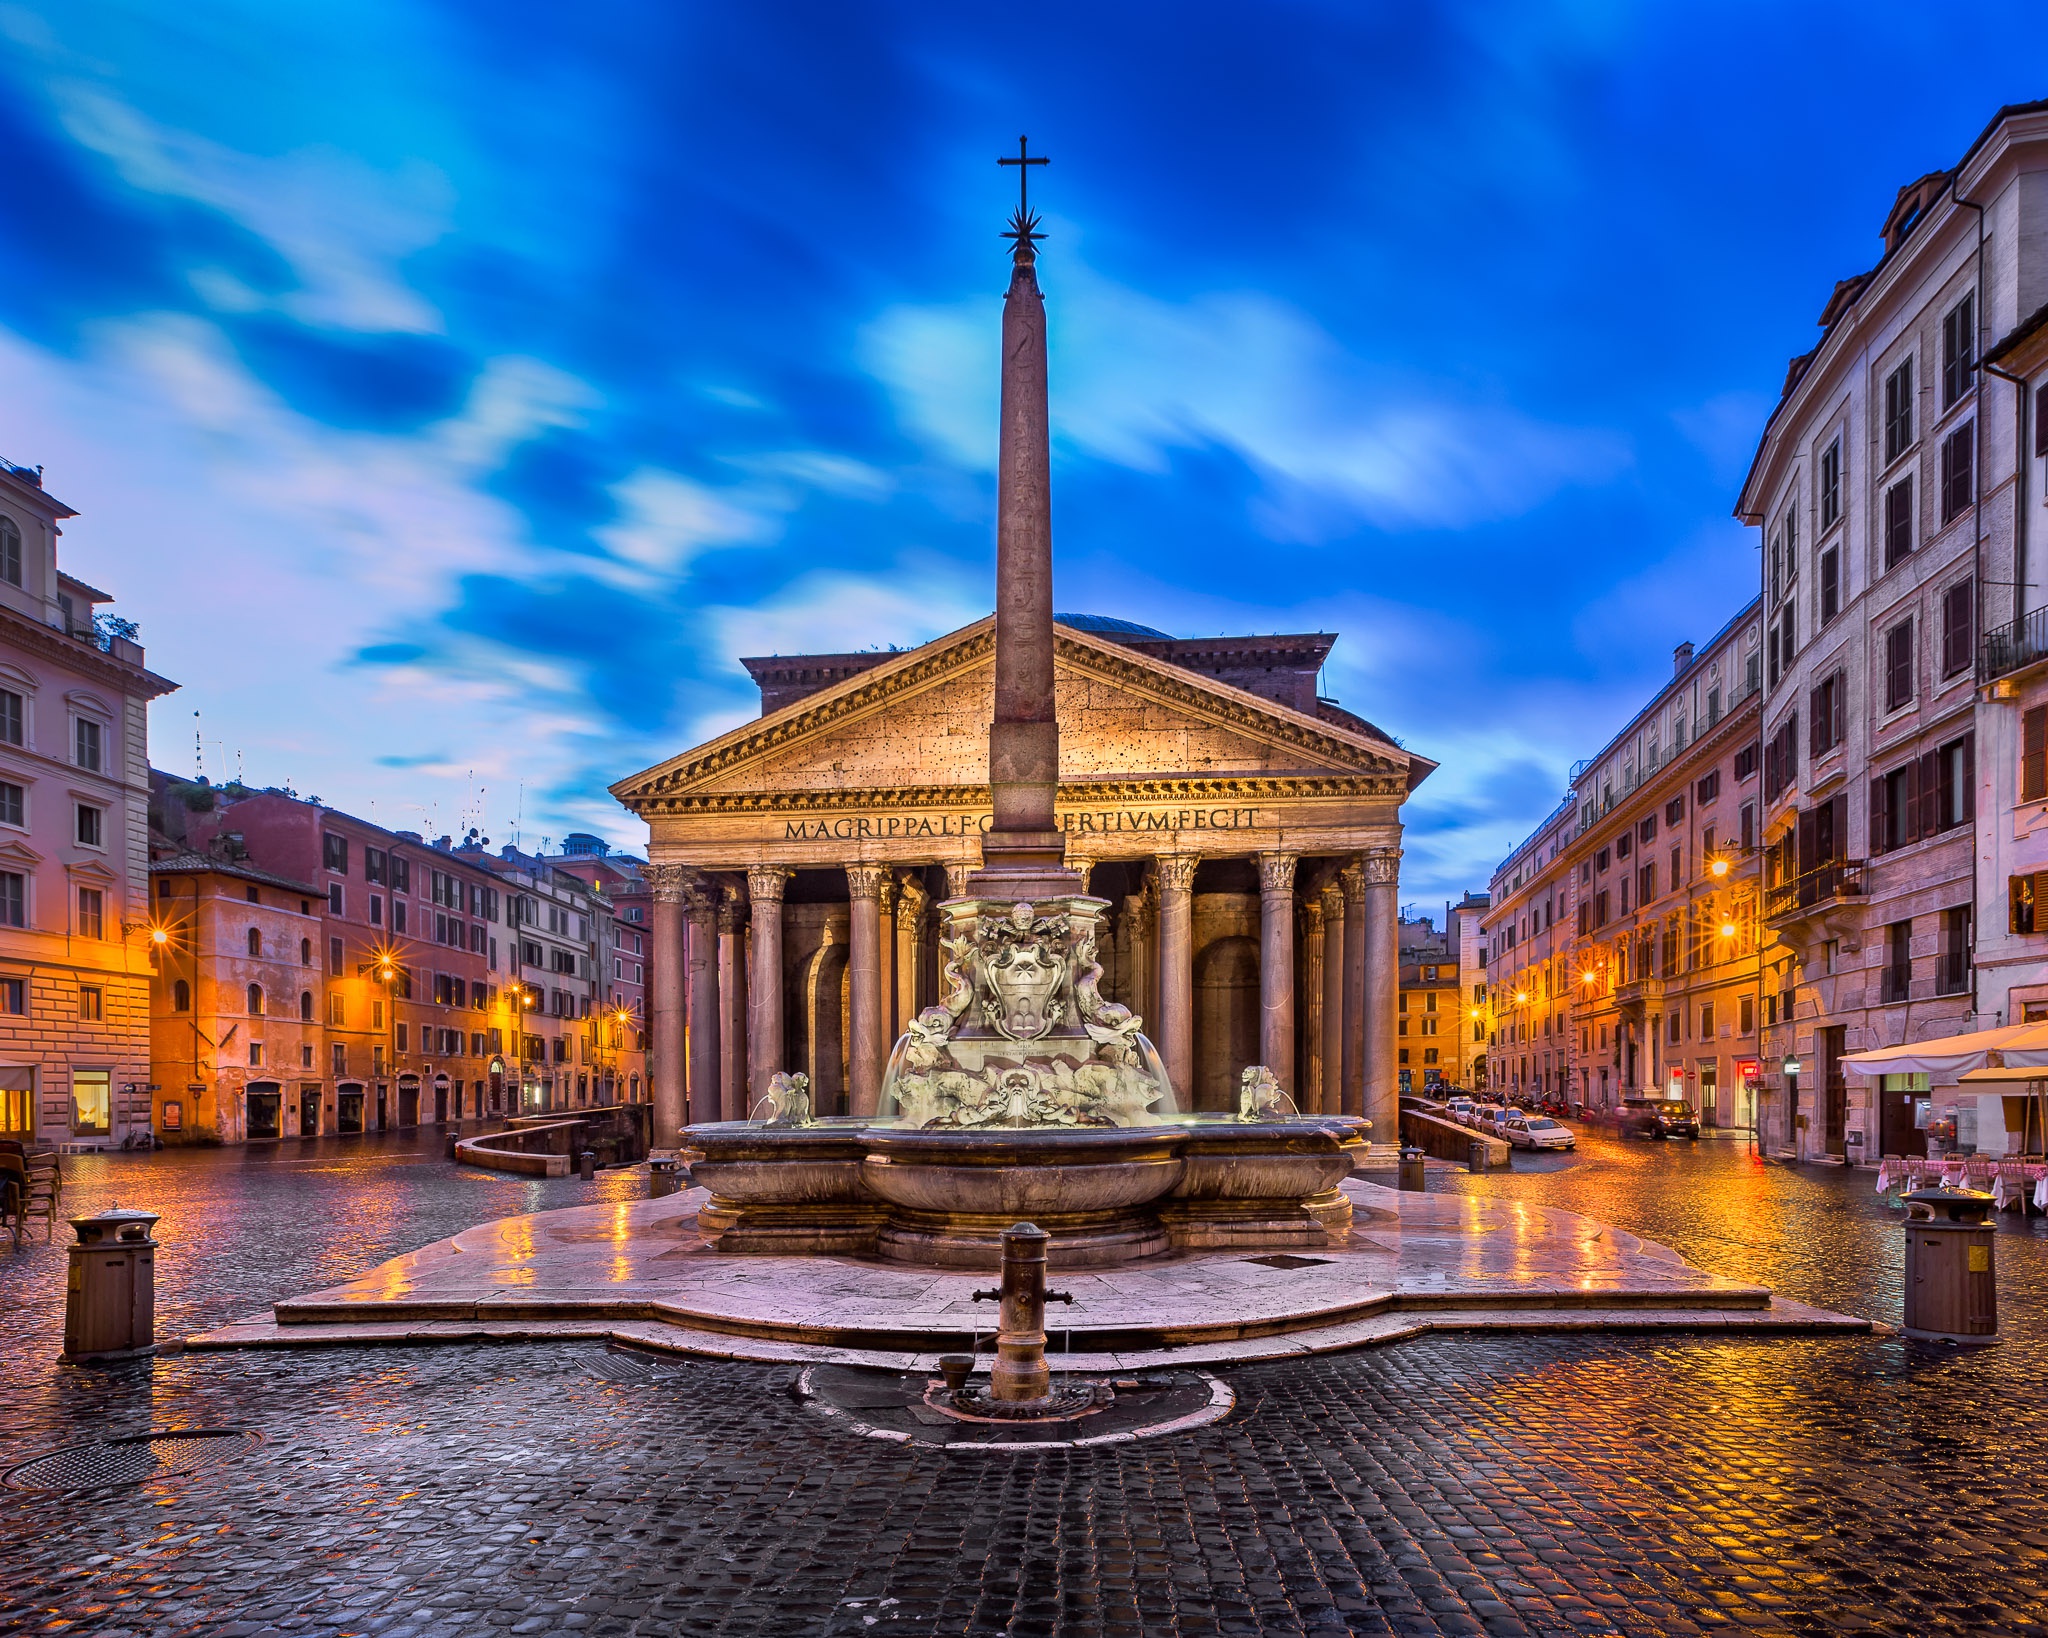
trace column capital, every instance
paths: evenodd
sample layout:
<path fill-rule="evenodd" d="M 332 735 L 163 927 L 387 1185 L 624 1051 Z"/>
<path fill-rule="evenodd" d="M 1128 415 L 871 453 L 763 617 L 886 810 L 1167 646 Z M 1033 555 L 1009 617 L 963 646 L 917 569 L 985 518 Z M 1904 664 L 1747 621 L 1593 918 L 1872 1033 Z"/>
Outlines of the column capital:
<path fill-rule="evenodd" d="M 907 873 L 898 878 L 897 889 L 903 914 L 912 919 L 920 918 L 930 902 L 930 895 L 920 879 L 915 874 Z"/>
<path fill-rule="evenodd" d="M 1319 896 L 1312 896 L 1302 902 L 1300 909 L 1305 931 L 1312 936 L 1321 931 L 1324 918 L 1323 902 Z"/>
<path fill-rule="evenodd" d="M 1088 893 L 1091 877 L 1096 861 L 1084 855 L 1077 854 L 1070 849 L 1066 855 L 1066 866 L 1080 877 L 1082 893 Z"/>
<path fill-rule="evenodd" d="M 1261 895 L 1285 895 L 1293 892 L 1299 856 L 1290 852 L 1260 852 L 1257 856 Z"/>
<path fill-rule="evenodd" d="M 1340 871 L 1326 868 L 1319 875 L 1314 894 L 1323 908 L 1325 915 L 1334 918 L 1342 914 L 1343 891 Z"/>
<path fill-rule="evenodd" d="M 1399 867 L 1402 851 L 1396 847 L 1369 849 L 1361 856 L 1364 878 L 1368 884 L 1379 886 L 1394 885 L 1398 883 Z"/>
<path fill-rule="evenodd" d="M 722 887 L 711 878 L 700 873 L 694 873 L 684 886 L 684 898 L 689 916 L 694 919 L 701 918 L 708 919 L 715 916 L 725 896 Z"/>
<path fill-rule="evenodd" d="M 739 932 L 747 920 L 747 903 L 734 894 L 726 893 L 717 909 L 718 926 L 721 934 Z"/>
<path fill-rule="evenodd" d="M 1337 873 L 1343 897 L 1349 906 L 1363 903 L 1366 882 L 1366 874 L 1362 861 L 1354 860 Z"/>
<path fill-rule="evenodd" d="M 887 876 L 887 868 L 879 864 L 856 863 L 847 865 L 845 869 L 850 898 L 880 900 L 882 886 Z"/>
<path fill-rule="evenodd" d="M 642 875 L 649 883 L 653 899 L 659 903 L 679 904 L 683 902 L 688 886 L 696 876 L 694 868 L 688 865 L 671 863 L 652 863 L 642 868 Z"/>
<path fill-rule="evenodd" d="M 1156 876 L 1161 892 L 1187 893 L 1190 889 L 1200 860 L 1197 854 L 1160 854 L 1156 860 Z"/>
<path fill-rule="evenodd" d="M 788 867 L 777 865 L 753 865 L 747 869 L 748 896 L 755 902 L 782 902 L 787 884 L 793 873 Z"/>
<path fill-rule="evenodd" d="M 891 913 L 897 896 L 898 889 L 894 880 L 887 872 L 887 867 L 882 867 L 884 873 L 876 891 L 876 895 L 882 915 L 886 916 Z"/>

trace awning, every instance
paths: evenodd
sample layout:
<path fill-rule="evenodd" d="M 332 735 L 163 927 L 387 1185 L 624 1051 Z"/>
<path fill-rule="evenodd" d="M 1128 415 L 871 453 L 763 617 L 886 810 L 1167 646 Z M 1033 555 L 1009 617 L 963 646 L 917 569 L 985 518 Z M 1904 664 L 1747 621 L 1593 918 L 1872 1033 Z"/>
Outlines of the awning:
<path fill-rule="evenodd" d="M 1954 1035 L 1845 1055 L 1841 1061 L 1844 1068 L 1866 1075 L 1922 1073 L 1950 1078 L 1986 1067 L 1995 1052 L 2009 1068 L 2048 1067 L 2048 1023 L 2037 1022 Z"/>
<path fill-rule="evenodd" d="M 1959 1084 L 1975 1086 L 1990 1085 L 2023 1085 L 2048 1081 L 2048 1067 L 1987 1067 L 1965 1071 L 1958 1078 Z"/>

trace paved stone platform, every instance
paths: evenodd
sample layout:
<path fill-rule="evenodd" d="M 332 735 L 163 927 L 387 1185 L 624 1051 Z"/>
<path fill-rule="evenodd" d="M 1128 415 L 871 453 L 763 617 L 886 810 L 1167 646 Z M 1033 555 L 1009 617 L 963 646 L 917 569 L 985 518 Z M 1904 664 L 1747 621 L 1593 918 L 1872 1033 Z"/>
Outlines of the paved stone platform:
<path fill-rule="evenodd" d="M 1344 1184 L 1356 1211 L 1350 1242 L 1308 1256 L 1229 1252 L 1186 1253 L 1053 1277 L 1075 1300 L 1054 1337 L 1055 1366 L 1092 1370 L 1267 1359 L 1337 1350 L 1439 1330 L 1867 1330 L 1871 1322 L 1807 1306 L 1695 1267 L 1667 1247 L 1571 1212 L 1532 1203 L 1400 1192 L 1356 1179 Z M 722 1256 L 695 1229 L 701 1189 L 654 1201 L 617 1201 L 498 1219 L 390 1260 L 349 1283 L 278 1303 L 272 1311 L 188 1339 L 190 1348 L 605 1338 L 659 1350 L 733 1359 L 931 1369 L 936 1354 L 970 1347 L 993 1330 L 993 1306 L 972 1301 L 988 1273 L 923 1269 L 867 1258 Z"/>

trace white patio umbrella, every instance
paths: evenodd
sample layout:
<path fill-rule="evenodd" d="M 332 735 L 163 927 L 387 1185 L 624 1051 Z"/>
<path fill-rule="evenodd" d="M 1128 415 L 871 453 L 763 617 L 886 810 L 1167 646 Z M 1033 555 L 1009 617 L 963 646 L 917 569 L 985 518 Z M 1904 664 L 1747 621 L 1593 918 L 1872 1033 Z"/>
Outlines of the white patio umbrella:
<path fill-rule="evenodd" d="M 2036 1022 L 1941 1037 L 1843 1055 L 1842 1067 L 1866 1075 L 1921 1073 L 1958 1080 L 1964 1073 L 1987 1067 L 2048 1068 L 2048 1023 Z"/>

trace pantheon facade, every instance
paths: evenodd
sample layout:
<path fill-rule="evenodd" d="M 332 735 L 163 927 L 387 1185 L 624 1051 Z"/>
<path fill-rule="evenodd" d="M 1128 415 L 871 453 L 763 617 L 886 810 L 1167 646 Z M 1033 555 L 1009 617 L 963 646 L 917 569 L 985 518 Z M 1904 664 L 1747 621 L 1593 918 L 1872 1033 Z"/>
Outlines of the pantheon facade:
<path fill-rule="evenodd" d="M 1233 1109 L 1241 1069 L 1266 1063 L 1305 1110 L 1368 1114 L 1382 1142 L 1394 1137 L 1401 804 L 1435 765 L 1317 693 L 1317 673 L 1336 638 L 1327 634 L 1183 639 L 1103 616 L 1056 616 L 1056 695 L 1061 734 L 1058 810 L 1070 861 L 1111 909 L 1099 950 L 1102 994 L 1142 1015 L 1185 1108 Z M 762 695 L 760 718 L 612 786 L 613 794 L 651 827 L 653 1076 L 659 1145 L 683 1123 L 742 1118 L 777 1070 L 806 1072 L 819 1114 L 872 1113 L 895 1038 L 938 993 L 937 904 L 962 888 L 990 818 L 986 740 L 993 707 L 994 621 L 992 616 L 912 650 L 745 659 Z"/>

